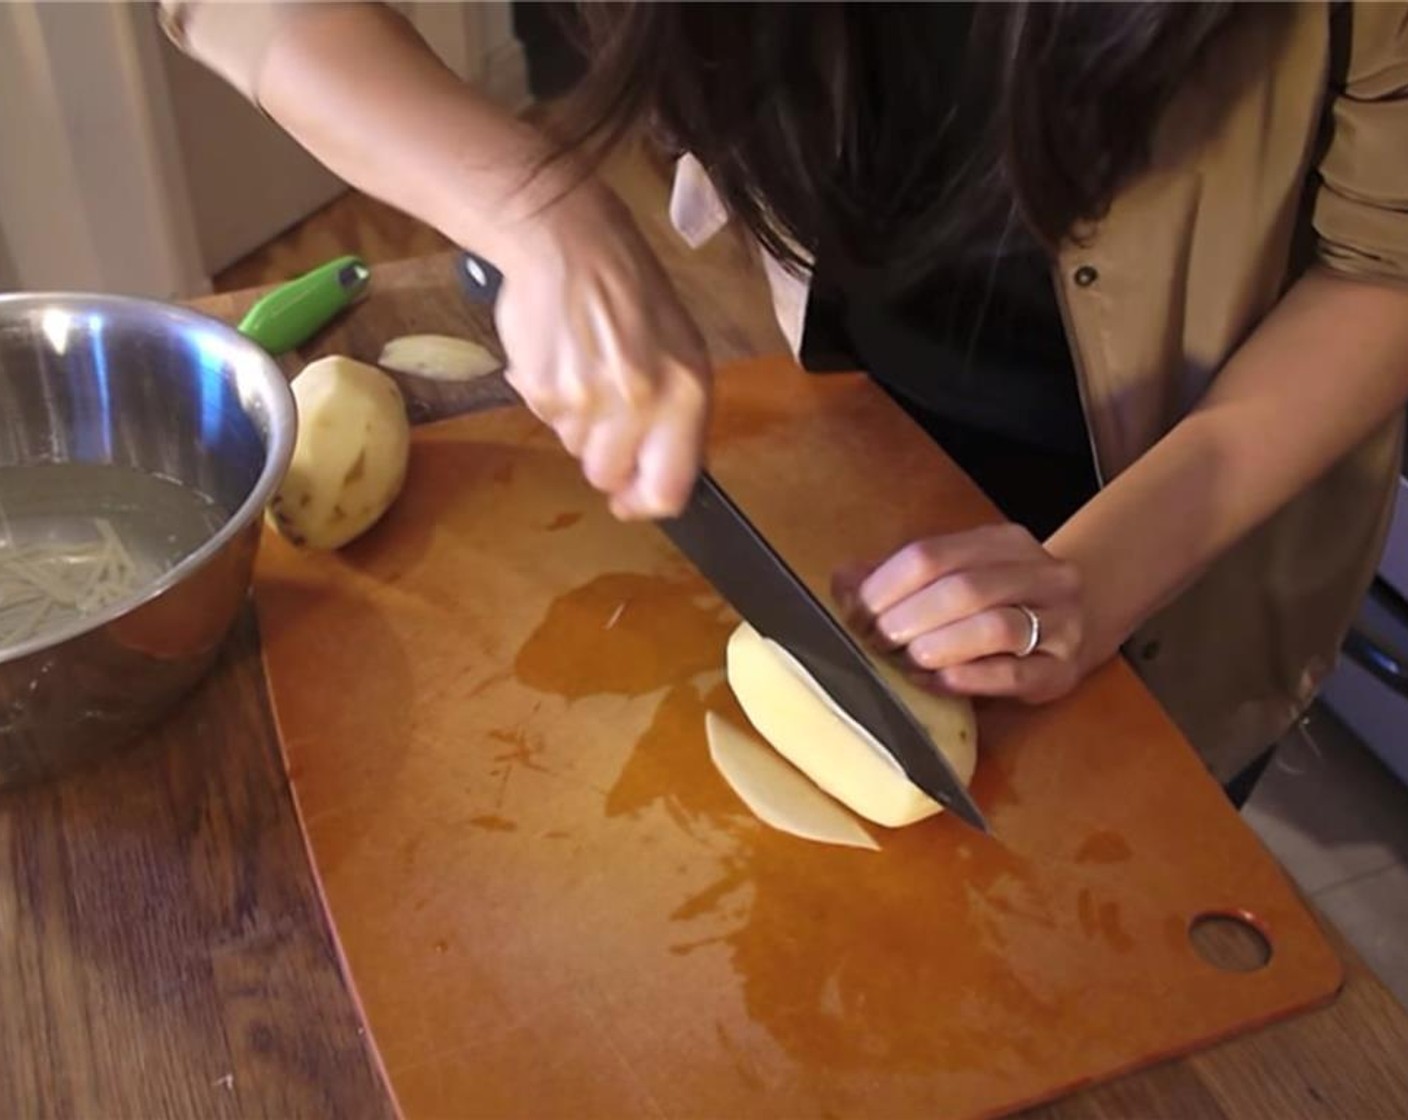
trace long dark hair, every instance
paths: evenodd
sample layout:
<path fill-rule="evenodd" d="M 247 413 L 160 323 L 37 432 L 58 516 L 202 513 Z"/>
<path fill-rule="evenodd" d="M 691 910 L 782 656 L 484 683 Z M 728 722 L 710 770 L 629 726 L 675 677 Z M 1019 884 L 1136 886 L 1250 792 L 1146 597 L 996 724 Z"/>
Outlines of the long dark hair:
<path fill-rule="evenodd" d="M 569 147 L 600 150 L 645 120 L 664 141 L 701 159 L 731 213 L 780 260 L 802 266 L 825 245 L 857 260 L 918 272 L 941 253 L 970 248 L 1018 221 L 1050 251 L 1104 211 L 1119 185 L 1145 161 L 1155 121 L 1209 39 L 1226 23 L 1234 5 L 1224 2 L 1048 2 L 972 5 L 806 4 L 584 3 L 578 9 L 591 66 L 567 117 Z M 981 111 L 966 123 L 947 113 L 956 92 Z M 934 34 L 966 34 L 966 49 L 937 51 Z M 959 76 L 941 61 L 965 56 L 973 63 Z"/>

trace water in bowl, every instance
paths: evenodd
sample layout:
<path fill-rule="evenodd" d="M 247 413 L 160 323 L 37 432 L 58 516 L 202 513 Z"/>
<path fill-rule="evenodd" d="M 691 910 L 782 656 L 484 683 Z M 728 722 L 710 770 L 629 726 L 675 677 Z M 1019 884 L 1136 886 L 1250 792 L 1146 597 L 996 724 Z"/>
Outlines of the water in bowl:
<path fill-rule="evenodd" d="M 227 514 L 203 493 L 171 480 L 123 466 L 83 464 L 47 464 L 0 467 L 0 651 L 32 640 L 44 638 L 134 595 L 204 543 L 226 519 Z"/>

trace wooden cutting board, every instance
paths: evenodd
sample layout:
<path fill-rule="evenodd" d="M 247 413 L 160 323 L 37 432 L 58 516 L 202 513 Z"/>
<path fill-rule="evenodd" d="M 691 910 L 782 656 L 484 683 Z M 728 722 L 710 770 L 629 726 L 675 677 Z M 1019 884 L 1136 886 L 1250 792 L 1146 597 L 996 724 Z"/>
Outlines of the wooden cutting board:
<path fill-rule="evenodd" d="M 989 841 L 942 817 L 881 837 L 881 853 L 816 846 L 769 830 L 749 815 L 710 766 L 702 727 L 707 708 L 744 722 L 721 679 L 731 614 L 653 527 L 616 525 L 548 435 L 521 410 L 501 409 L 418 430 L 406 494 L 375 532 L 339 555 L 303 554 L 269 536 L 256 585 L 264 654 L 292 785 L 341 949 L 394 1094 L 407 1117 L 970 1117 L 1002 1113 L 1319 1003 L 1338 990 L 1340 966 L 1285 878 L 1127 667 L 1112 665 L 1066 701 L 1034 711 L 996 703 L 982 708 L 976 796 L 996 831 Z M 813 378 L 776 359 L 721 372 L 714 470 L 759 526 L 818 591 L 840 563 L 994 517 L 990 505 L 889 401 L 859 377 Z M 1207 912 L 1245 915 L 1274 947 L 1265 968 L 1228 973 L 1202 960 L 1189 941 L 1190 923 Z"/>

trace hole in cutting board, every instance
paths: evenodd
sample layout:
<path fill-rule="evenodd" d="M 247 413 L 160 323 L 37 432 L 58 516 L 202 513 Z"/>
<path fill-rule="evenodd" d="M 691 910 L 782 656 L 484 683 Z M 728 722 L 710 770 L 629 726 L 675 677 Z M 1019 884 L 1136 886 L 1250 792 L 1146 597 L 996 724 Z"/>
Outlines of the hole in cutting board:
<path fill-rule="evenodd" d="M 1253 972 L 1265 967 L 1271 961 L 1272 945 L 1264 933 L 1246 916 L 1233 913 L 1206 913 L 1195 918 L 1189 928 L 1188 935 L 1196 951 L 1206 962 L 1223 971 L 1240 972 Z"/>

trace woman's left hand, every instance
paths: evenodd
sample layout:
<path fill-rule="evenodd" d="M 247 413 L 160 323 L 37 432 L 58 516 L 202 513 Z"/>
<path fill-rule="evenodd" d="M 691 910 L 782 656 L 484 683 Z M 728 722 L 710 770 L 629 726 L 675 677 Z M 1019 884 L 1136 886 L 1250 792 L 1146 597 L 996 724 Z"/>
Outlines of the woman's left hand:
<path fill-rule="evenodd" d="M 886 650 L 903 650 L 925 683 L 936 691 L 977 696 L 1010 696 L 1033 704 L 1053 700 L 1070 691 L 1087 671 L 1085 657 L 1088 636 L 1080 574 L 1076 567 L 1051 555 L 1023 528 L 1011 523 L 929 538 L 909 545 L 872 570 L 854 569 L 838 573 L 834 582 L 837 600 L 861 629 Z M 1036 647 L 1023 655 L 1035 635 Z"/>

